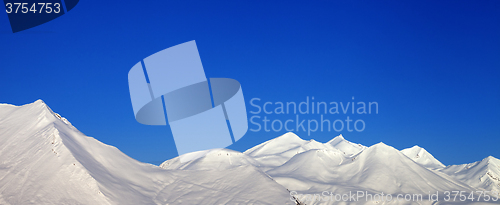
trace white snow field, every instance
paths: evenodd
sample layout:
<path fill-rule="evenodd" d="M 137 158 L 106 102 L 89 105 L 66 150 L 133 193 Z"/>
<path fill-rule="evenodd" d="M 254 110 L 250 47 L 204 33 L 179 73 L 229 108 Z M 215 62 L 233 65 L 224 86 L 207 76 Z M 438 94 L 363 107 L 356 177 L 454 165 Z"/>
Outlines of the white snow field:
<path fill-rule="evenodd" d="M 201 204 L 297 204 L 296 197 L 300 204 L 492 204 L 500 204 L 493 192 L 500 190 L 500 160 L 491 156 L 481 161 L 469 164 L 445 166 L 424 149 L 417 146 L 400 151 L 382 142 L 369 147 L 347 141 L 341 134 L 326 143 L 302 139 L 293 133 L 288 133 L 260 144 L 242 153 L 227 149 L 215 149 L 186 154 L 182 157 L 197 159 L 181 163 L 178 157 L 166 161 L 159 166 L 139 162 L 127 156 L 114 147 L 102 143 L 81 133 L 64 118 L 53 112 L 42 100 L 22 106 L 0 104 L 0 204 Z M 453 191 L 467 196 L 465 202 L 454 196 Z M 487 196 L 483 195 L 478 203 L 478 194 L 490 191 Z M 469 199 L 470 193 L 474 193 L 474 200 Z M 446 192 L 451 194 L 451 199 L 447 199 Z"/>
<path fill-rule="evenodd" d="M 55 113 L 42 101 L 38 101 L 22 106 L 0 104 L 0 204 L 135 204 L 271 204 L 295 204 L 290 198 L 289 191 L 257 168 L 241 166 L 227 167 L 222 170 L 166 170 L 154 165 L 139 162 L 127 156 L 114 147 L 102 143 L 81 133 L 66 120 Z"/>

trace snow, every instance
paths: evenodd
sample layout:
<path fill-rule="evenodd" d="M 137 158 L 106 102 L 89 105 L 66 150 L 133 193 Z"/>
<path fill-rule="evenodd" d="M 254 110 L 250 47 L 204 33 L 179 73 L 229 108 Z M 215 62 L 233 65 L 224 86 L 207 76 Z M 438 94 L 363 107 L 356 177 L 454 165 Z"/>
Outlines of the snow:
<path fill-rule="evenodd" d="M 417 163 L 423 166 L 428 168 L 435 169 L 443 168 L 446 166 L 436 159 L 428 152 L 424 149 L 416 145 L 413 147 L 402 150 L 401 151 L 402 153 Z"/>
<path fill-rule="evenodd" d="M 198 170 L 224 170 L 246 165 L 257 166 L 261 166 L 258 162 L 252 158 L 240 152 L 235 151 L 227 149 L 213 149 L 215 150 L 210 150 L 203 156 L 194 160 L 185 161 L 180 159 L 182 156 L 171 159 L 166 161 L 159 166 L 162 168 L 167 169 Z"/>
<path fill-rule="evenodd" d="M 422 194 L 424 201 L 420 204 L 432 204 L 428 199 L 428 192 L 463 191 L 469 193 L 478 190 L 468 184 L 437 170 L 445 166 L 424 149 L 417 146 L 401 151 L 383 143 L 379 143 L 369 147 L 347 141 L 342 135 L 338 136 L 326 143 L 321 143 L 313 140 L 305 141 L 293 133 L 287 133 L 274 139 L 265 142 L 247 150 L 242 154 L 235 151 L 227 150 L 211 151 L 205 158 L 189 163 L 181 163 L 175 158 L 164 163 L 162 167 L 169 169 L 210 169 L 219 170 L 226 167 L 231 168 L 235 165 L 259 168 L 276 181 L 294 193 L 298 199 L 307 204 L 335 204 L 335 201 L 323 201 L 317 200 L 309 201 L 305 196 L 317 194 L 321 194 L 325 191 L 332 193 L 345 193 L 361 191 L 372 194 L 383 193 L 395 195 L 400 194 Z M 443 202 L 443 194 L 439 198 Z M 232 157 L 238 160 L 231 161 Z M 372 203 L 385 203 L 381 201 Z M 371 205 L 371 201 L 366 203 Z M 395 202 L 390 204 L 399 204 Z"/>
<path fill-rule="evenodd" d="M 500 160 L 492 156 L 490 156 L 482 160 L 473 163 L 458 165 L 451 165 L 439 170 L 458 180 L 468 184 L 474 187 L 482 190 L 491 191 L 495 191 L 500 194 Z"/>
<path fill-rule="evenodd" d="M 66 137 L 59 132 L 55 127 L 62 124 L 67 125 L 53 116 L 53 112 L 40 100 L 31 104 L 20 107 L 4 104 L 0 105 L 0 194 L 1 201 L 5 201 L 5 204 L 40 204 L 63 203 L 110 204 L 107 198 L 102 193 L 97 183 L 82 164 L 77 160 L 63 142 Z M 76 187 L 72 189 L 68 187 Z"/>
<path fill-rule="evenodd" d="M 359 153 L 365 149 L 367 148 L 364 145 L 358 144 L 353 143 L 346 140 L 345 139 L 342 135 L 339 135 L 328 142 L 325 144 L 329 144 L 331 145 L 335 148 L 340 150 L 344 152 L 346 155 L 353 156 Z"/>
<path fill-rule="evenodd" d="M 336 152 L 331 152 L 316 150 L 312 150 L 295 156 L 282 166 L 269 171 L 268 174 L 281 184 L 288 188 L 302 194 L 320 194 L 324 191 L 339 193 L 346 193 L 360 191 L 366 191 L 370 193 L 383 193 L 396 195 L 408 193 L 415 194 L 426 194 L 430 191 L 438 191 L 443 192 L 447 190 L 473 191 L 474 189 L 463 183 L 442 177 L 427 169 L 417 164 L 394 148 L 382 143 L 379 143 L 368 148 L 354 158 L 343 159 L 344 163 L 339 161 L 343 158 Z M 333 204 L 333 202 L 327 202 L 315 201 L 307 204 Z"/>
<path fill-rule="evenodd" d="M 318 142 L 314 140 L 307 141 L 302 139 L 292 132 L 288 132 L 288 133 L 273 139 L 260 144 L 243 152 L 247 155 L 253 158 L 260 163 L 262 169 L 267 171 L 272 168 L 282 165 L 287 161 L 297 154 L 304 152 L 308 150 L 317 149 L 335 149 L 331 145 Z"/>
<path fill-rule="evenodd" d="M 139 162 L 129 157 L 113 146 L 107 145 L 78 131 L 68 120 L 53 111 L 42 101 L 22 106 L 0 104 L 0 204 L 273 204 L 295 204 L 294 197 L 304 204 L 435 204 L 428 200 L 428 193 L 451 191 L 498 191 L 500 187 L 500 160 L 491 156 L 480 161 L 468 164 L 445 166 L 423 148 L 416 146 L 400 151 L 382 142 L 368 147 L 348 141 L 340 135 L 325 143 L 302 139 L 294 133 L 288 133 L 260 144 L 242 153 L 227 149 L 215 149 L 189 153 L 166 161 L 159 166 Z M 333 200 L 310 200 L 305 196 L 320 195 L 325 191 L 329 193 L 342 194 L 361 191 L 368 194 L 422 194 L 424 201 L 414 203 L 405 201 L 363 201 L 339 203 Z M 445 204 L 441 193 L 439 204 Z M 452 204 L 471 204 L 469 201 Z"/>
<path fill-rule="evenodd" d="M 5 104 L 0 104 L 0 204 L 295 204 L 290 198 L 289 191 L 260 170 L 254 167 L 236 166 L 221 170 L 166 170 L 154 165 L 139 162 L 129 157 L 112 146 L 106 145 L 91 137 L 86 136 L 53 112 L 43 101 L 39 100 L 33 103 L 22 106 L 16 106 Z"/>

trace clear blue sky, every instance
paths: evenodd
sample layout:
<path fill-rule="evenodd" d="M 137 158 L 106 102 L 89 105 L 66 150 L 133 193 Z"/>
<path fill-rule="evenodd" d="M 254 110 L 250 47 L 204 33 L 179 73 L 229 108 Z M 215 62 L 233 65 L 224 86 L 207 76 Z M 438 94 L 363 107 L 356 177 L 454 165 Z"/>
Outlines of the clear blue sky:
<path fill-rule="evenodd" d="M 123 1 L 114 3 L 82 0 L 73 10 L 59 18 L 40 26 L 12 34 L 6 13 L 0 14 L 0 102 L 20 105 L 42 99 L 55 111 L 67 118 L 83 133 L 118 148 L 128 155 L 140 161 L 158 164 L 177 155 L 169 127 L 141 125 L 135 121 L 128 89 L 127 74 L 131 67 L 142 59 L 158 51 L 191 40 L 196 40 L 207 77 L 226 77 L 238 80 L 242 85 L 248 112 L 256 109 L 249 104 L 251 98 L 260 98 L 262 103 L 267 101 L 300 102 L 313 95 L 316 101 L 351 102 L 354 95 L 356 101 L 379 102 L 379 113 L 367 115 L 329 115 L 330 119 L 363 119 L 367 126 L 363 132 L 341 132 L 348 140 L 369 146 L 382 141 L 398 149 L 410 147 L 416 144 L 425 148 L 446 165 L 477 161 L 491 155 L 500 159 L 500 1 L 314 1 L 283 1 L 279 3 L 267 1 Z M 283 130 L 279 132 L 249 132 L 239 141 L 228 148 L 242 151 L 287 132 Z M 340 132 L 316 132 L 308 136 L 306 131 L 296 133 L 303 138 L 326 142 Z M 296 115 L 268 115 L 272 119 L 294 119 Z M 300 115 L 300 117 L 318 119 L 318 115 Z"/>

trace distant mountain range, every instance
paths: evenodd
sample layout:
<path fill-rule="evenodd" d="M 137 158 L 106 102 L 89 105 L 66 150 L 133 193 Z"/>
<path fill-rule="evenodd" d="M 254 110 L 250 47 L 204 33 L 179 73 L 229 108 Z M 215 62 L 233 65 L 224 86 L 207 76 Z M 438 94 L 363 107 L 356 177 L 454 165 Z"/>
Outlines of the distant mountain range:
<path fill-rule="evenodd" d="M 458 196 L 453 204 L 470 204 L 474 203 L 499 204 L 500 200 L 494 201 L 496 195 L 490 193 L 500 191 L 500 160 L 490 156 L 480 161 L 468 164 L 445 166 L 423 148 L 416 146 L 400 151 L 382 142 L 369 147 L 347 141 L 342 134 L 325 143 L 303 140 L 293 133 L 288 133 L 258 145 L 242 153 L 226 149 L 202 150 L 203 157 L 182 164 L 178 157 L 166 161 L 159 166 L 139 162 L 129 157 L 114 147 L 102 143 L 81 133 L 68 120 L 53 112 L 42 100 L 33 103 L 22 106 L 0 104 L 0 204 L 272 204 L 447 204 L 447 191 L 454 197 L 453 191 L 467 196 L 464 202 Z M 491 192 L 482 198 L 477 202 L 478 193 Z M 418 201 L 404 200 L 406 195 L 416 197 Z M 386 200 L 389 193 L 393 200 Z M 395 199 L 399 194 L 403 200 Z M 429 199 L 439 199 L 438 203 Z M 357 194 L 354 202 L 352 195 Z M 469 196 L 474 197 L 473 203 Z"/>

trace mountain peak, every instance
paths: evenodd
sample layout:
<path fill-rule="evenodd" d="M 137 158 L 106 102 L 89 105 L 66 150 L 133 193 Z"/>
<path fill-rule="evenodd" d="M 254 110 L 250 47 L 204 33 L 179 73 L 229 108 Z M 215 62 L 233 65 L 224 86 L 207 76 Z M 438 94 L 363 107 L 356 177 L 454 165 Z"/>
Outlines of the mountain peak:
<path fill-rule="evenodd" d="M 484 161 L 488 161 L 486 162 L 491 163 L 498 164 L 500 167 L 500 159 L 498 159 L 492 156 L 489 156 L 484 159 L 482 160 Z"/>
<path fill-rule="evenodd" d="M 418 145 L 413 146 L 413 147 L 402 150 L 401 149 L 401 153 L 402 153 L 417 163 L 425 167 L 430 168 L 442 168 L 446 166 L 432 156 L 428 151 L 423 148 L 418 146 Z"/>
<path fill-rule="evenodd" d="M 491 160 L 500 160 L 496 158 L 490 155 L 491 156 L 486 157 L 486 159 Z"/>
<path fill-rule="evenodd" d="M 48 106 L 42 99 L 39 99 L 31 103 L 20 106 L 21 107 L 35 107 L 41 109 L 41 110 L 49 108 L 50 109 Z"/>
<path fill-rule="evenodd" d="M 249 149 L 244 152 L 246 154 L 253 157 L 262 156 L 273 155 L 279 153 L 285 153 L 290 150 L 296 148 L 300 147 L 307 142 L 292 132 L 289 132 L 260 144 Z M 293 153 L 288 153 L 291 154 Z"/>
<path fill-rule="evenodd" d="M 303 141 L 303 139 L 299 137 L 299 136 L 292 132 L 288 132 L 274 139 L 286 139 L 295 140 L 299 140 Z"/>
<path fill-rule="evenodd" d="M 41 99 L 39 99 L 34 102 L 32 103 L 37 104 L 47 104 Z"/>
<path fill-rule="evenodd" d="M 274 144 L 302 144 L 306 142 L 306 141 L 299 137 L 299 136 L 292 132 L 288 132 L 276 138 L 270 140 L 267 142 Z"/>
<path fill-rule="evenodd" d="M 382 142 L 380 142 L 378 143 L 373 145 L 368 148 L 370 149 L 395 149 L 395 148 L 386 144 Z"/>
<path fill-rule="evenodd" d="M 4 103 L 0 103 L 1 106 L 7 106 L 13 108 L 11 109 L 20 108 L 25 108 L 36 109 L 40 111 L 42 111 L 48 107 L 44 101 L 40 99 L 39 99 L 35 101 L 27 104 L 21 105 L 16 105 Z"/>
<path fill-rule="evenodd" d="M 31 103 L 19 106 L 8 104 L 1 104 L 11 107 L 9 110 L 21 113 L 24 117 L 28 117 L 31 119 L 35 119 L 42 120 L 42 119 L 50 121 L 56 120 L 60 120 L 66 124 L 71 125 L 71 124 L 68 120 L 52 110 L 43 100 L 39 99 Z"/>
<path fill-rule="evenodd" d="M 373 145 L 367 148 L 361 152 L 361 154 L 370 156 L 373 155 L 378 155 L 382 153 L 385 153 L 381 155 L 391 155 L 397 153 L 399 153 L 399 150 L 398 150 L 393 147 L 381 142 L 378 143 Z"/>
<path fill-rule="evenodd" d="M 340 135 L 339 135 L 335 137 L 326 143 L 332 144 L 336 144 L 340 141 L 346 140 L 345 139 L 341 133 Z"/>
<path fill-rule="evenodd" d="M 445 167 L 439 170 L 473 187 L 478 188 L 484 189 L 489 191 L 493 191 L 500 192 L 500 160 L 492 156 L 488 156 L 482 160 L 467 164 L 456 165 L 452 165 Z"/>
<path fill-rule="evenodd" d="M 43 100 L 39 99 L 31 103 L 20 106 L 19 107 L 27 108 L 32 109 L 39 111 L 48 111 L 52 112 L 52 111 L 49 107 Z"/>

